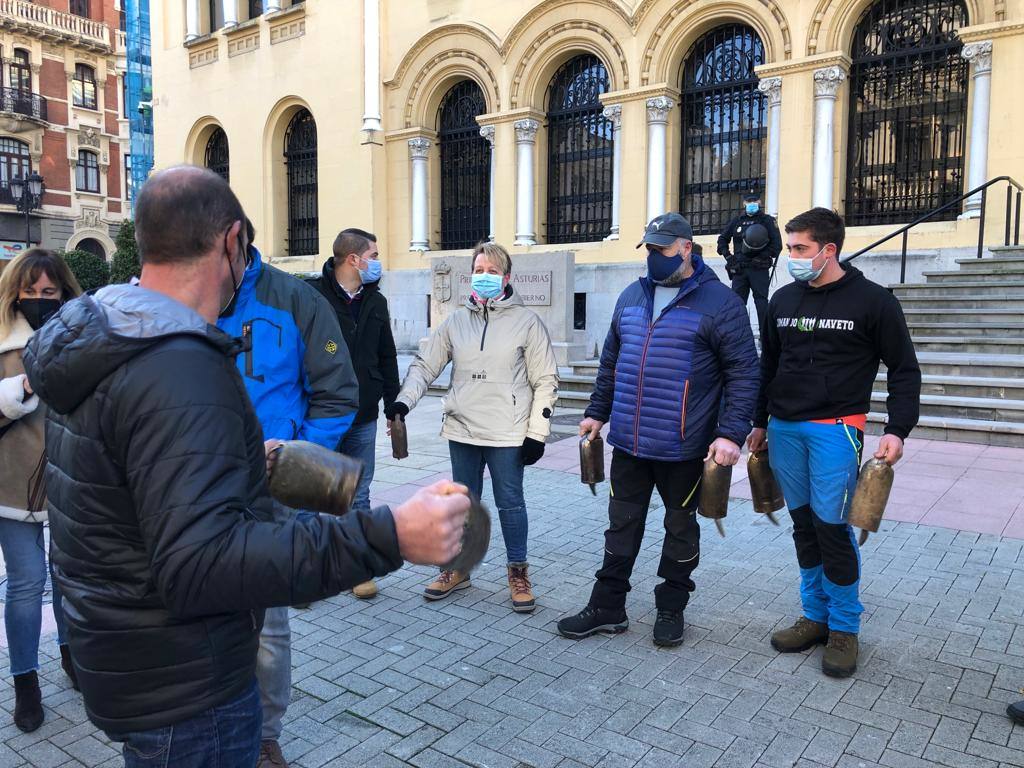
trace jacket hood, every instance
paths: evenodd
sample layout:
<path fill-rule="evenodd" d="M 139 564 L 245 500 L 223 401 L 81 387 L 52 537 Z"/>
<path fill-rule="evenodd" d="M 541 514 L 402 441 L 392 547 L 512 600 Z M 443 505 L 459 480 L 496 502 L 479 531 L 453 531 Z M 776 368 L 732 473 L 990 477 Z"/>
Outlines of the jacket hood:
<path fill-rule="evenodd" d="M 25 349 L 24 364 L 28 378 L 34 390 L 49 407 L 62 414 L 70 413 L 87 398 L 106 377 L 130 360 L 166 338 L 179 335 L 193 335 L 204 339 L 229 354 L 236 352 L 237 342 L 208 323 L 193 310 L 163 294 L 138 286 L 121 284 L 102 288 L 93 296 L 85 295 L 63 305 L 58 314 L 34 334 Z"/>
<path fill-rule="evenodd" d="M 525 306 L 523 299 L 514 290 L 510 283 L 506 289 L 502 297 L 488 301 L 487 306 L 489 312 L 501 311 L 513 306 Z M 481 312 L 483 308 L 483 304 L 479 303 L 471 293 L 465 305 L 472 311 L 477 312 Z"/>
<path fill-rule="evenodd" d="M 0 339 L 0 354 L 15 350 L 20 350 L 24 348 L 34 332 L 32 328 L 24 317 L 20 311 L 16 311 L 14 321 L 8 334 L 5 338 Z"/>

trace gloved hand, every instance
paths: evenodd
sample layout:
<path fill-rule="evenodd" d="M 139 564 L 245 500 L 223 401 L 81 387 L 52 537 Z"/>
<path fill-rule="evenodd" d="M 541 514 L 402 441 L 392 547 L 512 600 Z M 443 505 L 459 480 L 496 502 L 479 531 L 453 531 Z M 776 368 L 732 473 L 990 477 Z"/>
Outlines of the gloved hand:
<path fill-rule="evenodd" d="M 522 448 L 522 459 L 524 466 L 529 466 L 534 464 L 543 457 L 545 449 L 545 443 L 528 437 L 524 441 Z"/>
<path fill-rule="evenodd" d="M 26 374 L 20 374 L 0 380 L 0 411 L 7 419 L 17 420 L 35 411 L 39 403 L 39 399 L 37 395 L 28 396 L 25 387 Z"/>
<path fill-rule="evenodd" d="M 389 421 L 393 421 L 397 418 L 404 422 L 409 412 L 408 406 L 401 402 L 396 401 L 384 407 L 384 412 L 386 417 Z"/>

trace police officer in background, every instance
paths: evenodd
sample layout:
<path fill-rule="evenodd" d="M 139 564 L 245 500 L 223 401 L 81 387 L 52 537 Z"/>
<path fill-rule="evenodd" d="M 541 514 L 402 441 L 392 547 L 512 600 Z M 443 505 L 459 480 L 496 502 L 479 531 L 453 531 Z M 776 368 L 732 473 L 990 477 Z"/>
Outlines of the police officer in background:
<path fill-rule="evenodd" d="M 739 296 L 745 305 L 752 290 L 760 327 L 763 323 L 768 305 L 770 274 L 782 250 L 781 234 L 775 219 L 762 211 L 759 192 L 752 191 L 744 196 L 745 211 L 730 221 L 719 236 L 716 251 L 725 258 L 727 271 L 732 281 L 732 288 Z"/>

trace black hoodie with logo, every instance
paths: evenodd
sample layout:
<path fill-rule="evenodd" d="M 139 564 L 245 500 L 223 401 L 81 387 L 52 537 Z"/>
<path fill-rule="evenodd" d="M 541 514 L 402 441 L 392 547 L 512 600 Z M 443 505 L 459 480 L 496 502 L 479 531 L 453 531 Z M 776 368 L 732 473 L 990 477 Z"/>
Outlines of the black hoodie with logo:
<path fill-rule="evenodd" d="M 772 297 L 762 332 L 762 385 L 753 425 L 765 428 L 769 415 L 789 421 L 819 420 L 869 413 L 872 390 L 881 360 L 886 365 L 888 386 L 886 433 L 905 439 L 918 421 L 922 374 L 899 301 L 883 287 L 868 280 L 857 268 L 843 263 L 845 275 L 836 282 L 816 288 L 805 282 L 796 282 L 779 289 Z"/>

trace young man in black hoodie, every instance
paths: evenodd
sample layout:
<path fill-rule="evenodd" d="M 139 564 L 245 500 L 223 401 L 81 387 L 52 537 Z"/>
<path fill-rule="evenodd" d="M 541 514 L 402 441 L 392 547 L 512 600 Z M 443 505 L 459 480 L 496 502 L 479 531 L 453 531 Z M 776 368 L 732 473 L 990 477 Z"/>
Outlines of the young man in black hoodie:
<path fill-rule="evenodd" d="M 838 262 L 846 231 L 842 218 L 832 211 L 815 207 L 786 223 L 789 270 L 796 281 L 773 294 L 762 330 L 761 391 L 748 446 L 752 452 L 769 448 L 771 465 L 783 491 L 792 519 L 801 579 L 802 617 L 791 627 L 772 634 L 772 647 L 781 652 L 801 652 L 817 644 L 827 643 L 821 668 L 829 676 L 846 677 L 856 671 L 861 605 L 859 598 L 860 553 L 847 517 L 857 480 L 866 418 L 880 361 L 887 365 L 888 422 L 875 457 L 894 465 L 903 455 L 903 442 L 918 421 L 921 376 L 914 348 L 899 302 L 884 288 L 866 279 L 856 267 Z"/>
<path fill-rule="evenodd" d="M 334 309 L 354 367 L 359 387 L 359 408 L 352 426 L 341 440 L 339 451 L 364 462 L 364 474 L 355 494 L 353 509 L 370 510 L 369 490 L 374 474 L 377 419 L 381 399 L 387 407 L 394 401 L 401 388 L 398 369 L 397 353 L 390 322 L 388 302 L 379 290 L 381 270 L 376 236 L 356 228 L 344 229 L 337 237 L 333 247 L 334 254 L 324 265 L 322 275 L 310 282 L 323 294 Z M 353 593 L 357 598 L 368 599 L 377 596 L 376 582 L 369 581 L 354 587 Z"/>

